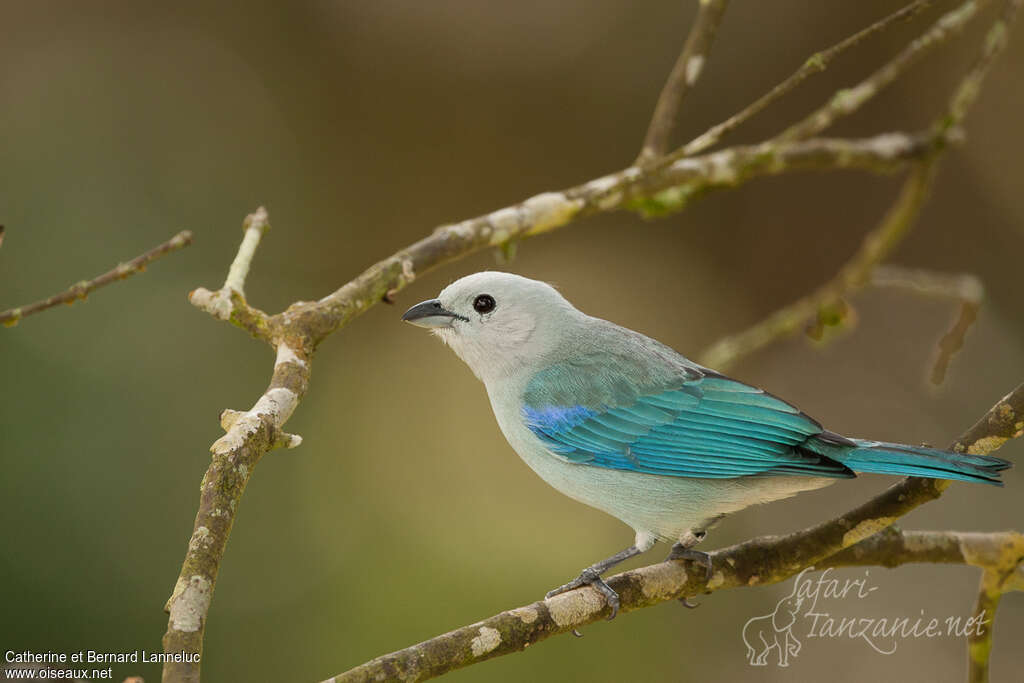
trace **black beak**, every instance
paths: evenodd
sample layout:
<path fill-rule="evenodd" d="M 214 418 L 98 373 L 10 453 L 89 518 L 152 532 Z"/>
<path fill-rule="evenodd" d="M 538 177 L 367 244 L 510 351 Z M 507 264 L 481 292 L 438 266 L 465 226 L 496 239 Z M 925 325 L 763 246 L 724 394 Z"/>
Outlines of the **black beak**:
<path fill-rule="evenodd" d="M 406 311 L 402 316 L 402 320 L 421 327 L 430 328 L 439 328 L 450 327 L 454 319 L 466 320 L 466 318 L 444 308 L 438 299 L 431 299 L 415 305 Z"/>

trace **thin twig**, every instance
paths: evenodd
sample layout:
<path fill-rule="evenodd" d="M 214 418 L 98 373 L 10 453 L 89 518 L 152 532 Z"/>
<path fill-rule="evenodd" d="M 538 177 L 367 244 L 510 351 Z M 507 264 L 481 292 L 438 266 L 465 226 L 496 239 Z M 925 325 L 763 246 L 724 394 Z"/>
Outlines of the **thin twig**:
<path fill-rule="evenodd" d="M 951 327 L 938 342 L 930 376 L 932 383 L 937 385 L 942 383 L 953 357 L 963 346 L 966 335 L 976 319 L 984 297 L 984 287 L 976 276 L 969 274 L 950 274 L 890 265 L 876 267 L 870 279 L 873 286 L 906 289 L 922 295 L 948 298 L 959 302 L 958 313 Z"/>
<path fill-rule="evenodd" d="M 514 241 L 548 232 L 585 216 L 618 210 L 633 210 L 649 216 L 680 210 L 703 192 L 713 188 L 738 186 L 755 178 L 808 170 L 860 170 L 877 173 L 891 172 L 930 155 L 942 141 L 932 131 L 917 133 L 889 133 L 861 139 L 821 138 L 782 144 L 772 142 L 732 147 L 708 154 L 679 160 L 658 170 L 633 166 L 562 191 L 543 193 L 484 215 L 436 228 L 431 235 L 376 263 L 335 292 L 317 301 L 297 303 L 273 317 L 249 305 L 238 291 L 227 287 L 215 292 L 201 287 L 190 293 L 190 301 L 200 309 L 240 327 L 272 345 L 288 330 L 300 331 L 313 346 L 385 298 L 395 294 L 428 270 L 487 247 L 499 247 Z"/>
<path fill-rule="evenodd" d="M 277 340 L 271 330 L 270 318 L 266 313 L 248 305 L 244 296 L 244 286 L 253 257 L 263 235 L 270 227 L 268 213 L 262 206 L 243 220 L 243 240 L 230 267 L 224 285 L 218 290 L 214 291 L 201 287 L 189 293 L 189 301 L 198 308 L 222 320 L 229 321 L 248 331 L 256 338 L 261 339 L 276 346 Z"/>
<path fill-rule="evenodd" d="M 62 292 L 34 303 L 0 312 L 0 323 L 6 326 L 14 326 L 23 318 L 61 304 L 72 304 L 79 300 L 83 300 L 94 290 L 116 281 L 125 279 L 144 270 L 148 264 L 165 255 L 191 244 L 193 237 L 191 231 L 182 231 L 166 242 L 125 263 L 120 263 L 114 268 L 91 280 L 78 282 Z M 2 229 L 0 229 L 0 239 L 2 239 Z"/>
<path fill-rule="evenodd" d="M 253 213 L 247 216 L 243 224 L 244 237 L 235 258 L 230 267 L 223 289 L 232 290 L 244 295 L 244 285 L 254 255 L 263 234 L 270 228 L 268 214 L 265 208 L 261 206 Z"/>
<path fill-rule="evenodd" d="M 584 216 L 620 209 L 632 209 L 651 216 L 681 209 L 693 198 L 709 188 L 737 186 L 753 178 L 800 170 L 852 168 L 882 172 L 898 168 L 908 161 L 928 157 L 935 144 L 931 135 L 888 134 L 862 140 L 822 139 L 779 145 L 772 142 L 729 148 L 707 155 L 683 159 L 654 173 L 634 166 L 560 192 L 547 192 L 488 214 L 436 229 L 433 234 L 373 266 L 340 289 L 318 301 L 293 305 L 283 315 L 292 323 L 305 329 L 316 343 L 370 308 L 384 297 L 394 295 L 427 270 L 477 250 L 548 232 Z"/>
<path fill-rule="evenodd" d="M 961 125 L 968 111 L 980 94 L 983 81 L 991 67 L 1007 45 L 1009 30 L 1015 20 L 1023 0 L 1005 0 L 998 17 L 989 28 L 984 39 L 982 51 L 959 84 L 951 99 L 948 115 L 941 125 L 950 128 Z"/>
<path fill-rule="evenodd" d="M 743 332 L 723 338 L 702 354 L 702 362 L 716 368 L 725 368 L 739 356 L 757 350 L 777 338 L 795 333 L 816 317 L 820 321 L 836 318 L 830 314 L 842 305 L 842 297 L 862 287 L 873 271 L 901 240 L 916 218 L 932 182 L 938 158 L 943 150 L 940 145 L 929 159 L 920 162 L 905 183 L 899 199 L 876 230 L 870 233 L 855 256 L 843 267 L 834 279 L 811 294 L 781 309 Z M 1007 0 L 1000 15 L 988 30 L 981 52 L 952 95 L 946 114 L 933 128 L 939 143 L 945 140 L 944 133 L 956 129 L 977 97 L 984 77 L 1007 43 L 1007 34 L 1022 0 Z M 976 10 L 976 3 L 968 2 L 938 20 L 935 26 L 884 67 L 857 87 L 869 97 L 875 93 L 879 84 L 891 82 L 919 51 L 935 44 L 970 19 Z M 814 115 L 792 129 L 793 135 L 784 134 L 777 139 L 799 139 L 805 132 L 812 133 L 830 123 L 831 119 L 818 126 L 824 119 Z M 962 317 L 953 331 L 937 362 L 948 361 L 956 349 L 956 334 L 968 324 Z M 827 107 L 821 111 L 837 112 Z"/>
<path fill-rule="evenodd" d="M 930 51 L 961 31 L 988 0 L 968 0 L 964 4 L 940 17 L 929 30 L 913 41 L 892 59 L 856 86 L 838 92 L 824 105 L 801 121 L 791 126 L 777 136 L 779 140 L 799 140 L 818 134 L 839 118 L 851 114 L 897 79 L 903 72 Z"/>
<path fill-rule="evenodd" d="M 821 318 L 821 312 L 835 309 L 844 297 L 864 286 L 869 280 L 872 271 L 900 243 L 912 226 L 926 198 L 935 174 L 937 160 L 933 157 L 919 163 L 906 181 L 895 204 L 891 207 L 877 228 L 868 234 L 855 254 L 844 264 L 835 277 L 812 293 L 778 310 L 760 322 L 739 333 L 722 338 L 700 355 L 701 363 L 717 369 L 727 368 L 739 358 L 755 351 L 779 338 L 793 334 L 805 328 L 810 321 Z"/>
<path fill-rule="evenodd" d="M 718 143 L 721 139 L 767 107 L 793 90 L 812 75 L 822 72 L 842 53 L 869 38 L 902 21 L 908 21 L 932 4 L 932 0 L 917 0 L 830 47 L 812 55 L 791 75 L 744 109 L 695 138 L 670 156 L 674 159 L 697 154 Z"/>
<path fill-rule="evenodd" d="M 702 568 L 683 561 L 668 561 L 628 571 L 605 580 L 620 596 L 620 614 L 671 600 L 719 590 L 780 582 L 811 566 L 839 566 L 844 560 L 852 564 L 875 564 L 940 561 L 1002 566 L 1004 546 L 1018 563 L 1024 553 L 1024 535 L 1007 531 L 1003 535 L 930 533 L 893 541 L 892 532 L 875 542 L 870 538 L 913 509 L 939 496 L 948 483 L 909 477 L 862 505 L 834 519 L 782 537 L 761 537 L 710 553 L 714 572 L 709 582 Z M 508 611 L 370 661 L 327 680 L 333 683 L 399 679 L 409 681 L 425 680 L 474 663 L 517 651 L 546 639 L 603 619 L 610 612 L 602 594 L 588 586 Z M 1011 435 L 1020 436 L 1018 421 L 1024 421 L 1024 383 L 997 404 L 952 446 L 973 453 L 992 453 Z M 851 549 L 863 542 L 861 550 Z"/>
<path fill-rule="evenodd" d="M 669 146 L 671 134 L 676 123 L 678 112 L 683 101 L 698 79 L 711 49 L 719 26 L 728 4 L 728 0 L 701 0 L 698 6 L 696 18 L 682 50 L 659 96 L 636 163 L 642 165 L 665 154 Z"/>

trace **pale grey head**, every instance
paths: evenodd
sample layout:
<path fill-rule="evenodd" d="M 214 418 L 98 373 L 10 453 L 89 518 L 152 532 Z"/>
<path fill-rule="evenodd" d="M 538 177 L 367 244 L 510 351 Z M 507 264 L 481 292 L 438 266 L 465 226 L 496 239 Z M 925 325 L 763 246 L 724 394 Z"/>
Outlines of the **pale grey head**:
<path fill-rule="evenodd" d="M 507 273 L 484 271 L 461 278 L 443 289 L 438 297 L 413 306 L 403 316 L 403 320 L 432 330 L 485 382 L 503 376 L 529 362 L 542 358 L 557 345 L 564 331 L 583 316 L 549 284 Z"/>

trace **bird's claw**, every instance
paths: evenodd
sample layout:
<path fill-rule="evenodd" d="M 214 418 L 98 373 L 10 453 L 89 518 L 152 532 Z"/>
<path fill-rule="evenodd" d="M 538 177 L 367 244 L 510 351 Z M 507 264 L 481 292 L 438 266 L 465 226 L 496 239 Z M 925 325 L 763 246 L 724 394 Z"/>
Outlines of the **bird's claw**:
<path fill-rule="evenodd" d="M 689 602 L 688 597 L 685 596 L 678 599 L 679 602 L 685 607 L 689 609 L 693 609 L 698 607 L 701 605 L 698 603 L 693 603 Z"/>
<path fill-rule="evenodd" d="M 705 582 L 711 581 L 713 573 L 712 560 L 708 553 L 687 548 L 673 548 L 667 560 L 686 560 L 705 566 Z"/>
<path fill-rule="evenodd" d="M 606 601 L 611 610 L 608 620 L 614 619 L 619 611 L 620 603 L 619 595 L 609 586 L 593 568 L 587 568 L 582 571 L 579 577 L 570 582 L 550 591 L 545 595 L 545 599 L 588 585 L 593 587 L 605 596 Z M 574 630 L 574 635 L 581 636 L 578 632 Z"/>

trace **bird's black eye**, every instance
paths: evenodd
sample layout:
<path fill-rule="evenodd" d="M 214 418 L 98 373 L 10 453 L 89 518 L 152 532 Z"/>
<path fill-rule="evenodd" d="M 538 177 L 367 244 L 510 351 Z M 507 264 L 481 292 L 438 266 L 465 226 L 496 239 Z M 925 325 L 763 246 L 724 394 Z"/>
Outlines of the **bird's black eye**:
<path fill-rule="evenodd" d="M 481 294 L 474 299 L 473 306 L 474 310 L 481 314 L 485 314 L 493 311 L 496 305 L 495 299 L 491 296 L 487 294 Z"/>

